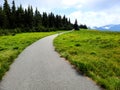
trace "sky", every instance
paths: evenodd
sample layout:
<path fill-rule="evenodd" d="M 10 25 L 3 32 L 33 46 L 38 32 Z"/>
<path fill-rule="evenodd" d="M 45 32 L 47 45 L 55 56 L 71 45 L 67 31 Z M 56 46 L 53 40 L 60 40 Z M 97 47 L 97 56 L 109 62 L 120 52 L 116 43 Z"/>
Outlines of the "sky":
<path fill-rule="evenodd" d="M 73 24 L 76 18 L 78 22 L 78 24 L 86 24 L 86 25 L 91 27 L 98 26 L 102 26 L 110 24 L 120 24 L 120 0 L 14 0 L 16 4 L 16 6 L 19 6 L 21 3 L 23 7 L 26 8 L 29 6 L 27 5 L 32 5 L 34 10 L 35 10 L 36 6 L 40 12 L 46 12 L 48 13 L 53 12 L 54 14 L 58 14 L 64 16 L 62 15 L 66 15 L 66 17 L 70 18 Z M 4 0 L 0 0 L 0 5 L 3 5 Z M 8 0 L 8 3 L 11 4 L 12 2 L 12 0 Z"/>

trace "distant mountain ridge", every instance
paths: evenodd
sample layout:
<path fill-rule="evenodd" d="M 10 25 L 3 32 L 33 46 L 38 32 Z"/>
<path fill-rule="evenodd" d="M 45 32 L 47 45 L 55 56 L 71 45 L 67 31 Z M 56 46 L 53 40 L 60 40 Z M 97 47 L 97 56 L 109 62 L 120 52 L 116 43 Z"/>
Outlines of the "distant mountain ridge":
<path fill-rule="evenodd" d="M 103 30 L 116 31 L 120 31 L 120 24 L 115 25 L 113 24 L 109 24 L 111 25 L 107 25 L 99 27 L 95 27 L 93 28 L 99 30 Z"/>

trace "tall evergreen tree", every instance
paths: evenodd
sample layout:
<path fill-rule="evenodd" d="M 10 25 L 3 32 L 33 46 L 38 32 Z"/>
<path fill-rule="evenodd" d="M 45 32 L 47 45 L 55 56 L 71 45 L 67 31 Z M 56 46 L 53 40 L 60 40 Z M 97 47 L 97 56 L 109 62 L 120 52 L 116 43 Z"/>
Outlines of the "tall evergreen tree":
<path fill-rule="evenodd" d="M 32 6 L 28 6 L 27 15 L 27 17 L 25 19 L 27 20 L 27 24 L 29 25 L 27 25 L 31 30 L 33 27 L 33 10 Z"/>
<path fill-rule="evenodd" d="M 70 17 L 68 23 L 71 24 L 71 22 Z"/>
<path fill-rule="evenodd" d="M 79 25 L 78 27 L 77 19 L 76 19 L 74 24 L 74 28 L 75 30 L 79 30 Z"/>
<path fill-rule="evenodd" d="M 2 9 L 2 7 L 0 7 L 0 28 L 4 28 L 6 29 L 13 28 L 11 29 L 17 28 L 21 28 L 22 31 L 29 32 L 31 28 L 32 29 L 33 29 L 37 31 L 50 31 L 56 29 L 70 29 L 70 28 L 72 25 L 69 18 L 69 21 L 64 14 L 63 18 L 61 15 L 57 15 L 55 16 L 52 12 L 48 14 L 45 12 L 42 13 L 44 14 L 40 14 L 40 13 L 37 9 L 37 7 L 34 13 L 33 10 L 32 6 L 28 6 L 28 8 L 24 9 L 21 4 L 20 6 L 16 8 L 15 3 L 15 1 L 13 0 L 12 2 L 12 6 L 10 7 L 7 0 L 4 0 L 4 4 Z"/>
<path fill-rule="evenodd" d="M 43 12 L 42 20 L 42 24 L 46 29 L 48 26 L 48 17 L 46 12 Z"/>
<path fill-rule="evenodd" d="M 53 13 L 51 12 L 48 16 L 48 25 L 49 23 L 48 27 L 51 28 L 55 27 L 55 17 Z"/>
<path fill-rule="evenodd" d="M 15 1 L 13 0 L 12 3 L 12 11 L 11 9 L 13 15 L 16 11 Z"/>
<path fill-rule="evenodd" d="M 22 28 L 24 28 L 26 22 L 27 23 L 26 21 L 25 23 L 24 16 L 24 11 L 22 5 L 20 5 L 17 9 L 16 13 L 17 23 L 16 21 L 17 27 Z"/>
<path fill-rule="evenodd" d="M 57 15 L 56 16 L 55 23 L 55 27 L 59 29 L 62 27 L 62 20 L 61 16 Z"/>
<path fill-rule="evenodd" d="M 63 27 L 63 29 L 67 30 L 68 28 L 69 26 L 70 28 L 69 23 L 69 22 L 65 15 L 63 17 L 63 23 L 62 21 Z"/>
<path fill-rule="evenodd" d="M 66 30 L 70 30 L 73 29 L 73 25 L 71 23 L 70 17 L 68 21 L 66 18 L 67 22 Z"/>
<path fill-rule="evenodd" d="M 82 24 L 78 27 L 84 29 L 88 29 L 87 25 L 84 25 Z"/>
<path fill-rule="evenodd" d="M 40 13 L 37 8 L 36 8 L 34 16 L 34 26 L 37 27 L 42 25 L 42 17 Z"/>
<path fill-rule="evenodd" d="M 11 26 L 12 28 L 16 28 L 17 24 L 16 26 L 16 18 L 17 20 L 16 15 L 16 8 L 14 0 L 12 2 L 12 8 L 11 13 L 12 11 L 11 18 Z"/>
<path fill-rule="evenodd" d="M 37 7 L 34 14 L 34 23 L 33 21 L 34 25 L 33 23 L 35 31 L 40 32 L 38 31 L 43 31 L 44 26 L 43 28 L 42 23 L 42 16 L 38 10 Z"/>
<path fill-rule="evenodd" d="M 0 28 L 3 28 L 4 16 L 3 11 L 1 5 L 0 7 Z"/>
<path fill-rule="evenodd" d="M 62 22 L 64 28 L 66 25 L 66 16 L 64 14 Z"/>
<path fill-rule="evenodd" d="M 4 24 L 4 28 L 10 28 L 10 18 L 11 14 L 10 7 L 7 0 L 4 0 L 4 3 L 3 8 L 5 16 L 4 21 L 5 19 Z"/>

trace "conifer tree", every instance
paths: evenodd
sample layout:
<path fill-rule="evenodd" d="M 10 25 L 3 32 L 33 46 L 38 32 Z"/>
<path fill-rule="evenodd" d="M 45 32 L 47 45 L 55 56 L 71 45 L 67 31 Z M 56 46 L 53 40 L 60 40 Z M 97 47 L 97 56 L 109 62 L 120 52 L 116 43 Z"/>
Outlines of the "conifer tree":
<path fill-rule="evenodd" d="M 26 23 L 24 19 L 25 19 L 24 16 L 25 15 L 24 12 L 22 5 L 20 5 L 17 9 L 16 13 L 17 23 L 16 21 L 17 27 L 22 28 L 24 28 L 25 24 Z"/>
<path fill-rule="evenodd" d="M 34 16 L 34 27 L 37 27 L 42 25 L 42 17 L 40 13 L 37 8 L 36 8 Z"/>
<path fill-rule="evenodd" d="M 49 26 L 48 24 L 49 28 L 51 28 L 55 27 L 55 17 L 53 13 L 51 12 L 48 16 L 48 22 Z"/>
<path fill-rule="evenodd" d="M 64 14 L 62 21 L 63 26 L 65 29 L 66 23 L 66 16 Z"/>
<path fill-rule="evenodd" d="M 20 6 L 16 8 L 15 3 L 15 1 L 13 0 L 12 2 L 12 6 L 10 7 L 7 0 L 4 0 L 4 4 L 2 9 L 2 7 L 0 7 L 0 28 L 11 29 L 20 28 L 22 32 L 27 32 L 31 31 L 30 29 L 34 30 L 35 31 L 51 31 L 56 29 L 60 30 L 58 29 L 71 29 L 72 25 L 69 18 L 69 21 L 64 14 L 63 18 L 61 15 L 54 15 L 52 12 L 48 14 L 45 12 L 42 13 L 44 14 L 40 14 L 40 13 L 37 9 L 37 7 L 34 13 L 33 10 L 32 6 L 28 6 L 28 8 L 23 8 L 21 4 Z"/>
<path fill-rule="evenodd" d="M 12 13 L 13 15 L 16 11 L 16 8 L 14 0 L 12 2 Z"/>
<path fill-rule="evenodd" d="M 78 23 L 77 24 L 77 19 L 76 19 L 74 24 L 74 28 L 75 30 L 79 30 Z"/>
<path fill-rule="evenodd" d="M 27 23 L 29 28 L 32 29 L 33 27 L 33 10 L 32 6 L 28 6 L 27 15 L 28 16 L 24 19 L 27 19 Z"/>
<path fill-rule="evenodd" d="M 11 13 L 12 11 L 11 18 L 11 26 L 12 28 L 16 28 L 17 24 L 16 26 L 16 18 L 17 20 L 16 15 L 16 8 L 14 0 L 13 0 L 12 4 L 12 8 Z"/>
<path fill-rule="evenodd" d="M 0 7 L 0 28 L 3 28 L 4 16 L 3 11 L 1 5 Z"/>
<path fill-rule="evenodd" d="M 42 24 L 46 29 L 48 26 L 48 17 L 46 12 L 43 12 L 42 20 Z"/>
<path fill-rule="evenodd" d="M 61 16 L 57 15 L 56 16 L 55 23 L 55 27 L 59 29 L 60 29 L 61 26 L 62 28 L 62 21 Z"/>
<path fill-rule="evenodd" d="M 84 29 L 88 29 L 87 25 L 84 25 L 82 24 L 78 27 Z"/>
<path fill-rule="evenodd" d="M 5 15 L 4 20 L 4 28 L 10 28 L 10 16 L 11 14 L 10 7 L 7 0 L 4 0 L 3 10 Z"/>

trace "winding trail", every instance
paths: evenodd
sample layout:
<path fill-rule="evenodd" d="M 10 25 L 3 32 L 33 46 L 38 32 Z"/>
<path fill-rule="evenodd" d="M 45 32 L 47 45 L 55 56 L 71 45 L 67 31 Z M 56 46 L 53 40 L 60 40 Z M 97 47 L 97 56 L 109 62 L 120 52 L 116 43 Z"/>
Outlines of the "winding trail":
<path fill-rule="evenodd" d="M 28 47 L 22 52 L 11 66 L 10 70 L 7 72 L 0 84 L 0 90 L 100 90 L 100 88 L 91 80 L 86 77 L 79 74 L 71 67 L 71 65 L 62 58 L 61 59 L 58 53 L 54 51 L 53 43 L 53 39 L 59 34 L 54 34 L 56 35 L 49 36 L 42 39 L 34 43 Z"/>

